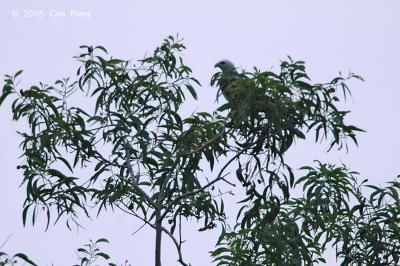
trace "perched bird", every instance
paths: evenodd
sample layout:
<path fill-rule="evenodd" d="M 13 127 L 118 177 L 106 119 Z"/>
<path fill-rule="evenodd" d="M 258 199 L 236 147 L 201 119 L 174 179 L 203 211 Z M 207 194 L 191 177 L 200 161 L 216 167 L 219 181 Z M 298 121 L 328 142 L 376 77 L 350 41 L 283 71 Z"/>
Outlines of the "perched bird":
<path fill-rule="evenodd" d="M 274 85 L 277 81 L 269 83 L 268 76 L 261 80 L 257 74 L 245 73 L 239 73 L 231 61 L 225 59 L 216 63 L 214 67 L 221 69 L 222 72 L 214 74 L 211 85 L 216 81 L 222 94 L 231 105 L 231 110 L 230 114 L 233 119 L 235 126 L 241 125 L 245 125 L 246 132 L 252 132 L 256 134 L 256 141 L 251 140 L 254 145 L 252 149 L 252 154 L 257 154 L 266 148 L 272 146 L 269 142 L 272 133 L 278 136 L 277 141 L 280 145 L 279 149 L 280 153 L 284 153 L 292 144 L 295 136 L 302 138 L 302 133 L 297 129 L 297 125 L 302 121 L 302 117 L 297 117 L 296 104 L 291 98 L 281 94 L 277 97 L 278 93 L 273 93 L 275 89 Z M 237 174 L 238 178 L 243 184 L 247 184 L 245 179 L 241 174 L 241 169 L 238 169 Z M 300 132 L 296 134 L 292 132 Z"/>
<path fill-rule="evenodd" d="M 272 102 L 270 98 L 255 88 L 253 80 L 242 74 L 239 74 L 236 69 L 234 64 L 229 60 L 225 59 L 216 63 L 214 67 L 221 69 L 221 74 L 218 80 L 219 89 L 228 102 L 232 104 L 244 103 L 245 101 L 252 111 L 259 112 L 269 112 L 271 107 Z"/>

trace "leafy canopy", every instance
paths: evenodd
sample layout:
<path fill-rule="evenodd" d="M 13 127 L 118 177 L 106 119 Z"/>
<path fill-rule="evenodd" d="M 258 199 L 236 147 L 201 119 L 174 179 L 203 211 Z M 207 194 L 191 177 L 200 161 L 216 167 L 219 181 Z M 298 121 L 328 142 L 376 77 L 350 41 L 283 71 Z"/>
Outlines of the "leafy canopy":
<path fill-rule="evenodd" d="M 347 139 L 357 143 L 356 133 L 362 130 L 345 122 L 348 112 L 339 108 L 339 103 L 351 92 L 346 83 L 351 78 L 361 79 L 358 75 L 339 76 L 326 83 L 312 84 L 305 70 L 304 62 L 291 59 L 281 62 L 279 73 L 254 68 L 252 72 L 242 71 L 235 79 L 239 85 L 237 101 L 224 104 L 212 113 L 200 112 L 185 116 L 182 107 L 188 96 L 197 99 L 196 87 L 202 86 L 192 75 L 192 70 L 184 64 L 181 54 L 185 47 L 179 39 L 169 36 L 152 54 L 134 63 L 108 56 L 104 47 L 81 46 L 82 52 L 76 59 L 80 62 L 76 80 L 64 79 L 56 81 L 54 85 L 41 84 L 25 89 L 19 89 L 17 80 L 23 71 L 6 76 L 0 100 L 0 106 L 6 98 L 13 97 L 12 110 L 14 121 L 23 119 L 29 124 L 29 132 L 20 132 L 23 163 L 17 167 L 23 171 L 26 198 L 22 216 L 25 225 L 29 216 L 34 224 L 41 210 L 47 218 L 47 225 L 64 217 L 68 227 L 79 224 L 78 218 L 81 214 L 92 215 L 91 209 L 97 209 L 97 214 L 108 209 L 119 209 L 138 219 L 156 231 L 155 265 L 161 265 L 161 236 L 165 235 L 173 240 L 178 254 L 178 262 L 182 265 L 189 265 L 183 260 L 181 231 L 182 219 L 200 221 L 199 232 L 221 227 L 221 234 L 216 248 L 211 254 L 218 265 L 308 265 L 324 261 L 323 254 L 328 244 L 334 245 L 344 264 L 373 264 L 398 262 L 399 246 L 397 181 L 386 188 L 380 188 L 357 181 L 356 174 L 343 166 L 337 166 L 316 161 L 316 167 L 306 166 L 302 168 L 304 175 L 296 178 L 294 171 L 284 160 L 286 151 L 292 147 L 295 140 L 307 138 L 312 132 L 316 142 L 328 141 L 328 150 L 348 148 Z M 224 205 L 227 186 L 238 186 L 243 188 L 245 197 L 239 201 L 236 224 L 232 225 L 227 222 Z M 295 186 L 302 186 L 303 196 L 294 198 L 291 194 Z M 212 77 L 211 85 L 218 87 L 221 74 L 217 73 Z M 362 189 L 372 189 L 370 197 L 363 196 Z M 207 162 L 210 172 L 201 168 Z M 84 258 L 81 265 L 88 265 Z M 108 260 L 103 254 L 95 254 Z"/>

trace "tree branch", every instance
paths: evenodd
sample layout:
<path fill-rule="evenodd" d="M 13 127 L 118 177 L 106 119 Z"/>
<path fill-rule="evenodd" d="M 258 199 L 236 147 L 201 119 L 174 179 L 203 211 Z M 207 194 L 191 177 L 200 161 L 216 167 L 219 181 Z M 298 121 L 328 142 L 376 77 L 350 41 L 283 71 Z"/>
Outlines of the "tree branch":
<path fill-rule="evenodd" d="M 167 185 L 170 178 L 171 178 L 174 171 L 179 161 L 180 157 L 179 154 L 175 159 L 175 160 L 163 183 L 161 189 L 160 187 L 160 192 L 157 203 L 157 206 L 159 206 L 159 210 L 161 210 L 163 200 L 164 200 L 165 189 Z M 161 217 L 161 221 L 163 218 L 164 217 Z"/>
<path fill-rule="evenodd" d="M 192 149 L 193 150 L 184 151 L 180 154 L 185 156 L 190 155 L 196 153 L 201 150 L 205 148 L 207 146 L 211 144 L 224 135 L 228 133 L 224 131 L 222 131 L 210 139 L 208 140 L 204 143 L 196 148 Z"/>
<path fill-rule="evenodd" d="M 179 262 L 184 266 L 190 266 L 184 262 L 183 259 L 181 251 L 181 244 L 179 243 L 178 242 L 171 232 L 169 232 L 166 228 L 162 227 L 162 231 L 166 233 L 173 241 L 177 249 L 179 258 L 178 261 Z"/>
<path fill-rule="evenodd" d="M 138 184 L 136 178 L 135 180 L 135 175 L 132 167 L 129 161 L 129 158 L 130 156 L 128 147 L 127 146 L 126 152 L 127 152 L 126 161 L 126 165 L 129 171 L 129 173 L 131 176 L 131 182 L 130 182 L 140 195 L 145 198 L 147 202 L 155 208 L 157 208 L 157 205 L 150 197 Z M 125 145 L 128 146 L 129 145 L 127 141 L 125 141 Z"/>

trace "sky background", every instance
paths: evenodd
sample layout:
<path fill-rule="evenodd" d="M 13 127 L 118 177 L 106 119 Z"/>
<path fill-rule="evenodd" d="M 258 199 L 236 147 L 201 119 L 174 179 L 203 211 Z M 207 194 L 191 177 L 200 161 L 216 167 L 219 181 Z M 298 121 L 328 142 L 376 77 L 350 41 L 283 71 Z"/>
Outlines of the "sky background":
<path fill-rule="evenodd" d="M 254 66 L 266 70 L 278 70 L 280 61 L 288 55 L 296 59 L 305 61 L 308 72 L 314 83 L 329 81 L 341 71 L 345 74 L 350 70 L 365 78 L 365 82 L 356 81 L 350 83 L 353 95 L 345 107 L 352 110 L 348 121 L 368 131 L 359 135 L 359 147 L 352 146 L 348 155 L 343 151 L 324 154 L 326 146 L 319 146 L 309 142 L 298 142 L 288 156 L 291 163 L 298 168 L 317 159 L 328 162 L 345 163 L 349 168 L 361 172 L 360 178 L 368 178 L 373 184 L 382 184 L 393 179 L 399 174 L 398 155 L 400 149 L 398 116 L 399 112 L 398 100 L 400 95 L 398 81 L 400 70 L 400 1 L 316 1 L 307 0 L 291 1 L 200 1 L 193 3 L 186 1 L 84 1 L 80 0 L 58 1 L 21 1 L 1 0 L 0 5 L 0 75 L 15 73 L 18 69 L 24 69 L 21 87 L 35 84 L 40 81 L 51 84 L 58 79 L 74 75 L 78 64 L 71 58 L 79 53 L 78 47 L 83 44 L 104 45 L 112 56 L 135 60 L 152 51 L 167 36 L 179 33 L 187 47 L 183 57 L 203 86 L 198 88 L 199 100 L 187 106 L 186 112 L 213 110 L 216 90 L 208 85 L 215 70 L 213 66 L 220 59 L 228 58 L 241 68 L 250 69 Z M 29 225 L 23 229 L 21 214 L 25 194 L 24 187 L 18 188 L 23 176 L 16 168 L 20 161 L 19 138 L 15 131 L 25 129 L 24 123 L 11 122 L 10 102 L 0 108 L 0 185 L 0 245 L 12 233 L 3 250 L 9 253 L 24 252 L 40 265 L 71 265 L 76 262 L 75 250 L 90 239 L 107 238 L 112 243 L 104 248 L 116 262 L 122 263 L 126 258 L 134 265 L 153 265 L 154 232 L 145 228 L 135 235 L 130 235 L 142 224 L 121 213 L 106 213 L 92 220 L 82 219 L 85 230 L 69 231 L 62 222 L 44 232 L 44 219 L 34 227 Z M 195 265 L 211 265 L 208 252 L 213 248 L 218 231 L 210 233 L 197 233 L 194 225 L 188 225 L 185 231 L 188 240 L 184 251 L 185 259 Z M 163 265 L 176 265 L 176 254 L 169 241 L 164 238 Z M 71 17 L 71 11 L 90 12 L 90 17 Z M 332 251 L 327 253 L 328 265 L 336 265 Z M 65 17 L 51 17 L 51 14 L 65 12 Z M 36 13 L 43 12 L 44 17 L 28 17 Z"/>

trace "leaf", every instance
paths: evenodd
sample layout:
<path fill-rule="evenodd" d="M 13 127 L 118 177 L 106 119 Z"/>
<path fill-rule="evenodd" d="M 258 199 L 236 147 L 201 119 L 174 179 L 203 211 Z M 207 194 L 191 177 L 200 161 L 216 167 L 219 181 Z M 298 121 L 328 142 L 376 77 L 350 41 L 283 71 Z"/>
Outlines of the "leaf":
<path fill-rule="evenodd" d="M 293 128 L 292 130 L 296 136 L 302 139 L 305 139 L 305 135 L 302 133 L 304 132 L 302 132 L 296 128 Z"/>
<path fill-rule="evenodd" d="M 94 174 L 90 179 L 92 183 L 95 183 L 100 175 L 105 171 L 107 170 L 107 166 L 104 166 Z"/>
<path fill-rule="evenodd" d="M 231 108 L 232 107 L 230 103 L 225 103 L 227 104 L 224 104 L 218 108 L 217 107 L 217 111 L 222 112 Z"/>
<path fill-rule="evenodd" d="M 77 251 L 80 252 L 88 254 L 90 253 L 85 249 L 83 248 L 78 248 Z"/>
<path fill-rule="evenodd" d="M 23 210 L 22 216 L 23 220 L 23 226 L 27 225 L 26 224 L 26 219 L 27 213 L 31 205 L 30 203 L 29 205 L 25 206 Z"/>
<path fill-rule="evenodd" d="M 239 163 L 239 166 L 236 171 L 236 175 L 241 184 L 243 185 L 247 184 L 245 179 L 242 173 L 242 169 Z"/>
<path fill-rule="evenodd" d="M 67 160 L 61 157 L 56 157 L 56 159 L 60 160 L 67 166 L 69 170 L 73 173 L 73 169 Z"/>
<path fill-rule="evenodd" d="M 197 94 L 195 90 L 192 85 L 188 84 L 185 84 L 186 88 L 188 89 L 191 94 L 193 98 L 197 100 L 198 98 Z"/>
<path fill-rule="evenodd" d="M 108 254 L 101 252 L 97 253 L 96 254 L 96 255 L 102 257 L 107 260 L 111 258 L 110 257 Z"/>
<path fill-rule="evenodd" d="M 102 242 L 106 243 L 109 243 L 109 241 L 105 238 L 101 238 L 99 239 L 95 242 L 96 244 L 99 243 L 104 243 Z"/>
<path fill-rule="evenodd" d="M 48 174 L 49 174 L 53 176 L 59 177 L 59 178 L 64 180 L 69 178 L 66 177 L 68 176 L 66 176 L 62 173 L 59 171 L 55 169 L 49 169 L 47 170 Z"/>
<path fill-rule="evenodd" d="M 17 71 L 14 75 L 14 79 L 15 79 L 24 72 L 22 71 L 24 70 L 21 70 Z"/>
<path fill-rule="evenodd" d="M 36 264 L 25 255 L 26 254 L 20 253 L 18 253 L 14 255 L 14 257 L 18 257 L 22 259 L 28 263 L 30 263 L 32 265 L 37 266 L 37 264 Z"/>
<path fill-rule="evenodd" d="M 102 46 L 96 46 L 95 49 L 100 49 L 101 50 L 106 54 L 108 54 L 108 51 Z"/>
<path fill-rule="evenodd" d="M 3 91 L 0 97 L 0 105 L 1 105 L 8 95 L 9 95 L 13 93 L 13 89 L 10 85 L 6 85 L 3 87 Z"/>
<path fill-rule="evenodd" d="M 154 167 L 158 168 L 158 165 L 157 161 L 150 157 L 144 157 L 143 160 L 144 163 L 147 164 L 153 165 Z"/>

